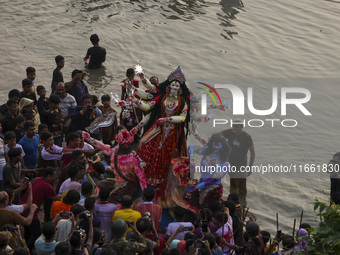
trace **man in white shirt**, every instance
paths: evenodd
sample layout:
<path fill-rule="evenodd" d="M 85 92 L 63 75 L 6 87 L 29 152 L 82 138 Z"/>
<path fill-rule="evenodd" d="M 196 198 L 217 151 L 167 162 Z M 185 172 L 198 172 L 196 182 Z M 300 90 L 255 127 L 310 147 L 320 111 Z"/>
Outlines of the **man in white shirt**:
<path fill-rule="evenodd" d="M 184 238 L 185 234 L 194 230 L 194 227 L 192 223 L 190 222 L 183 222 L 185 214 L 185 209 L 181 207 L 177 206 L 174 210 L 175 218 L 176 222 L 173 222 L 168 225 L 166 233 L 167 236 L 171 236 L 179 227 L 183 225 L 184 227 L 184 231 L 176 235 L 175 239 L 180 240 L 184 240 Z"/>

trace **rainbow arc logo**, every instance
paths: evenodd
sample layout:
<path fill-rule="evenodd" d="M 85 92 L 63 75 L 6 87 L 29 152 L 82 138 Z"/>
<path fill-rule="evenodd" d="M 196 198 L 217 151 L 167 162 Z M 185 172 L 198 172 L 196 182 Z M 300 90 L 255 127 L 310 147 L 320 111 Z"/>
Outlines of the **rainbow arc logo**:
<path fill-rule="evenodd" d="M 220 97 L 215 88 L 210 85 L 207 84 L 202 82 L 196 82 L 202 85 L 206 86 L 208 89 L 202 88 L 200 87 L 196 87 L 199 89 L 203 91 L 209 95 L 212 99 L 216 107 L 217 105 L 217 103 L 212 93 L 210 92 L 211 91 L 214 92 L 217 97 L 219 100 L 221 107 L 222 105 L 222 101 Z M 209 91 L 208 88 L 209 89 L 211 90 Z"/>

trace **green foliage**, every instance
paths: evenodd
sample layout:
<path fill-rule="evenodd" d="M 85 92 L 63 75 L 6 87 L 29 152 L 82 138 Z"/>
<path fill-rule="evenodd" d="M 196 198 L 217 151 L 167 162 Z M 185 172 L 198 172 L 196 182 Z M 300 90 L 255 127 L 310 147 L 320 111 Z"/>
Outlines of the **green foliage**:
<path fill-rule="evenodd" d="M 333 203 L 329 205 L 316 199 L 314 206 L 314 211 L 317 212 L 317 216 L 322 217 L 323 220 L 313 229 L 311 229 L 310 237 L 306 240 L 308 243 L 308 251 L 299 253 L 300 254 L 325 255 L 340 255 L 340 206 Z"/>

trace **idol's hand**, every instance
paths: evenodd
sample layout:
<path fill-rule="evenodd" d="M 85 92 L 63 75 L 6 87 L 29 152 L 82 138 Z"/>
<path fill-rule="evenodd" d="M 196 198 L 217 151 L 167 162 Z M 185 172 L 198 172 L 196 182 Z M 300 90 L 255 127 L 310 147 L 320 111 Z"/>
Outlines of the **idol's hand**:
<path fill-rule="evenodd" d="M 163 119 L 165 118 L 159 118 L 156 123 L 158 126 L 164 125 L 163 124 L 165 120 Z"/>
<path fill-rule="evenodd" d="M 82 131 L 82 136 L 85 140 L 89 140 L 91 138 L 89 133 L 88 133 L 84 131 Z"/>

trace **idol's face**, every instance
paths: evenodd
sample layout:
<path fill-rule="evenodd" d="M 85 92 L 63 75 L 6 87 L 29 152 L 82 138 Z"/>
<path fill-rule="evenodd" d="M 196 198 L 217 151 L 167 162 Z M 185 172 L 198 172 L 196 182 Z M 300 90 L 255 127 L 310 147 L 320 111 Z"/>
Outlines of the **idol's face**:
<path fill-rule="evenodd" d="M 170 88 L 172 93 L 176 92 L 177 93 L 180 88 L 180 83 L 178 81 L 174 81 L 170 84 Z"/>

